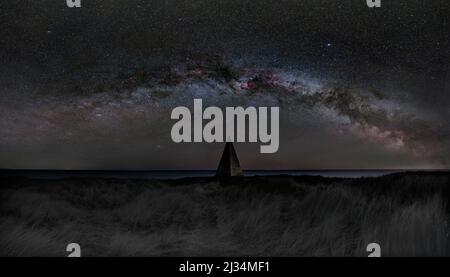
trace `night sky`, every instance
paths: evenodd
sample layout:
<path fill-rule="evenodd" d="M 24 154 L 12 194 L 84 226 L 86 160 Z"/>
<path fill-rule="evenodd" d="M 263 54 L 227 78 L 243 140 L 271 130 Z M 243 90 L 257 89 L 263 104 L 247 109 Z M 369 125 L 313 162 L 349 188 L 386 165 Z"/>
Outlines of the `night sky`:
<path fill-rule="evenodd" d="M 443 0 L 383 0 L 381 9 L 368 9 L 365 0 L 336 1 L 332 0 L 168 0 L 164 1 L 112 0 L 83 0 L 81 9 L 68 9 L 64 0 L 43 0 L 39 1 L 0 1 L 0 168 L 51 169 L 216 169 L 224 144 L 174 144 L 170 136 L 170 129 L 175 122 L 170 120 L 171 109 L 181 105 L 191 107 L 195 98 L 202 98 L 205 106 L 280 106 L 280 150 L 275 154 L 259 154 L 259 144 L 235 144 L 244 169 L 450 169 L 450 2 Z M 251 81 L 251 88 L 244 87 Z"/>

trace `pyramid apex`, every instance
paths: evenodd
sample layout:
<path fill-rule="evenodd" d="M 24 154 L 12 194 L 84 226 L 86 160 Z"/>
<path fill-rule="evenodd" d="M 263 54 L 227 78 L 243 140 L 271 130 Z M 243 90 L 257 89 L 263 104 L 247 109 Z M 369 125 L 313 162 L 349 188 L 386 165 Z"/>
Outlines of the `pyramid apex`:
<path fill-rule="evenodd" d="M 234 146 L 232 142 L 226 142 L 225 146 L 216 174 L 217 177 L 226 177 L 239 176 L 243 176 L 243 172 L 241 168 L 240 163 L 235 150 Z"/>

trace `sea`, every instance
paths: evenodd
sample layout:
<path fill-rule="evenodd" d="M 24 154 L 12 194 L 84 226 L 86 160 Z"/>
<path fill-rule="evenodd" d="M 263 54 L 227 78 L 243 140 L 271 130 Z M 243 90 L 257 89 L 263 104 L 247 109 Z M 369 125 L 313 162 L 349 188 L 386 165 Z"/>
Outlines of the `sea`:
<path fill-rule="evenodd" d="M 145 170 L 135 171 L 113 170 L 0 170 L 0 177 L 23 177 L 37 179 L 54 179 L 77 178 L 109 178 L 132 179 L 176 179 L 202 177 L 213 177 L 215 174 L 215 170 Z M 300 176 L 317 176 L 328 177 L 349 178 L 372 177 L 378 177 L 395 173 L 404 172 L 404 170 L 244 170 L 244 175 L 249 177 L 252 176 L 277 176 L 281 175 Z"/>

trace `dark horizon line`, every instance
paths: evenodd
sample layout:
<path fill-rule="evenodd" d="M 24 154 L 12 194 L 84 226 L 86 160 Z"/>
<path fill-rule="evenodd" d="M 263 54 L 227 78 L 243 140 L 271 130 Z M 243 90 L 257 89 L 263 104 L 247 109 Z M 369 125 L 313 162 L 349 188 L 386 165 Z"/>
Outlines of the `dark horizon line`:
<path fill-rule="evenodd" d="M 35 172 L 39 171 L 44 172 L 102 172 L 185 172 L 204 171 L 202 172 L 211 171 L 216 171 L 216 169 L 139 169 L 135 170 L 123 169 L 18 169 L 0 168 L 0 172 L 26 171 L 30 172 L 34 171 Z M 425 171 L 450 171 L 450 167 L 449 169 L 399 169 L 395 168 L 393 169 L 243 169 L 243 171 L 274 171 L 278 172 L 301 171 L 400 171 L 404 172 Z"/>

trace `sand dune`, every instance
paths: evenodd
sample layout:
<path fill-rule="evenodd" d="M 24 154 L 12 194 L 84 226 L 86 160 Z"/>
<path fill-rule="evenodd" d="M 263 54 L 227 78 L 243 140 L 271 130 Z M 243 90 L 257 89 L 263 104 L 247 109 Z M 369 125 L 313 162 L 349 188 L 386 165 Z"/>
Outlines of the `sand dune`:
<path fill-rule="evenodd" d="M 367 256 L 366 245 L 374 241 L 381 245 L 383 256 L 448 256 L 450 252 L 449 228 L 448 187 L 450 177 L 449 173 L 404 173 L 375 178 L 348 179 L 338 178 L 275 176 L 271 177 L 243 177 L 227 179 L 203 178 L 164 181 L 152 180 L 89 179 L 39 180 L 20 178 L 0 178 L 0 256 L 67 256 L 66 245 L 72 242 L 80 243 L 83 256 Z"/>

